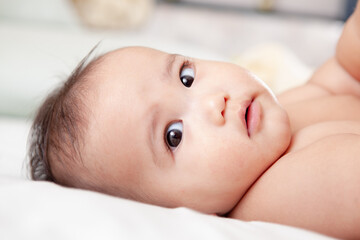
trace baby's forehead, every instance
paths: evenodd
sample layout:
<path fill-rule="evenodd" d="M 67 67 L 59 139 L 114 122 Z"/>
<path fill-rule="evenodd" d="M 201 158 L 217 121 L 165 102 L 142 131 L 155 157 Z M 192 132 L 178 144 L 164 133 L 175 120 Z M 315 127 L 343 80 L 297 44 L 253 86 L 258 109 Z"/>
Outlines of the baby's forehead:
<path fill-rule="evenodd" d="M 146 58 L 153 59 L 157 57 L 161 57 L 167 54 L 167 53 L 162 51 L 146 47 L 123 47 L 125 48 L 120 48 L 109 52 L 105 54 L 104 53 L 104 58 L 109 61 L 114 60 L 124 60 L 128 61 L 141 58 Z"/>
<path fill-rule="evenodd" d="M 129 81 L 133 81 L 137 82 L 149 77 L 149 75 L 156 76 L 165 72 L 169 67 L 169 63 L 173 62 L 173 58 L 170 56 L 181 56 L 176 54 L 170 54 L 155 49 L 144 47 L 127 47 L 114 50 L 103 55 L 99 58 L 88 77 L 89 86 L 95 86 L 95 88 L 102 88 L 102 85 L 106 82 L 122 81 L 125 85 Z"/>
<path fill-rule="evenodd" d="M 84 70 L 86 77 L 86 81 L 88 84 L 88 86 L 95 86 L 109 80 L 106 78 L 116 75 L 126 77 L 131 77 L 128 75 L 138 75 L 139 73 L 144 72 L 151 66 L 158 66 L 162 58 L 168 54 L 154 49 L 142 47 L 127 47 L 114 50 L 104 54 L 90 62 Z"/>
<path fill-rule="evenodd" d="M 143 79 L 152 78 L 152 75 L 163 71 L 163 66 L 169 54 L 154 49 L 142 47 L 127 47 L 112 51 L 103 55 L 92 73 L 88 77 L 88 93 L 85 100 L 90 110 L 89 121 L 91 125 L 103 125 L 102 122 L 110 122 L 110 116 L 114 115 L 114 111 L 121 109 L 122 117 L 126 112 L 124 107 L 118 106 L 126 102 L 131 102 L 132 106 L 129 111 L 131 113 L 140 108 L 145 106 L 139 104 L 134 107 L 135 101 L 135 96 L 140 96 L 144 91 L 148 82 Z M 102 131 L 98 127 L 94 129 L 90 126 L 88 134 L 93 134 L 93 131 Z M 123 130 L 131 132 L 133 128 L 129 127 Z M 97 145 L 96 141 L 94 144 Z"/>

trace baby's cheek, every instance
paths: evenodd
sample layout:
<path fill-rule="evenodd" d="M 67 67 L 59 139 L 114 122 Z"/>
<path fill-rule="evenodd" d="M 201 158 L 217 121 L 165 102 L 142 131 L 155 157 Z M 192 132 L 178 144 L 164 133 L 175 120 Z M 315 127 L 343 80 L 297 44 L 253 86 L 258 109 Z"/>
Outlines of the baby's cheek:
<path fill-rule="evenodd" d="M 237 151 L 234 151 L 234 148 L 227 146 L 223 146 L 219 148 L 215 147 L 206 150 L 200 153 L 198 159 L 204 163 L 202 167 L 203 167 L 207 174 L 216 179 L 220 181 L 232 181 L 239 177 L 239 171 L 243 168 L 244 162 L 238 155 Z"/>

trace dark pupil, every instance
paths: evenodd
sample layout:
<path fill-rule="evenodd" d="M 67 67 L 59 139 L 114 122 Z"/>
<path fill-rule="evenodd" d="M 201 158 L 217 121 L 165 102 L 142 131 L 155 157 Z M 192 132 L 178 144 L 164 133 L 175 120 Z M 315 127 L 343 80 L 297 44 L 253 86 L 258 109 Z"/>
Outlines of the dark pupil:
<path fill-rule="evenodd" d="M 184 76 L 180 78 L 182 79 L 181 80 L 184 85 L 189 88 L 192 84 L 194 79 L 193 77 L 189 76 Z"/>
<path fill-rule="evenodd" d="M 178 130 L 174 129 L 174 130 L 169 131 L 167 135 L 167 139 L 168 143 L 171 147 L 177 147 L 181 141 L 182 136 L 182 132 Z"/>

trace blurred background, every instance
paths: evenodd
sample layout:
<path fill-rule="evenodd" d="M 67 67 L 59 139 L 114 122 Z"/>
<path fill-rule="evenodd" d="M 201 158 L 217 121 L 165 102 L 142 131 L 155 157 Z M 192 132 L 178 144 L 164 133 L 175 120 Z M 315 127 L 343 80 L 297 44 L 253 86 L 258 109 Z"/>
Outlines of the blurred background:
<path fill-rule="evenodd" d="M 67 77 L 76 65 L 97 43 L 101 41 L 97 54 L 119 47 L 131 45 L 142 45 L 196 57 L 218 60 L 243 62 L 244 56 L 257 56 L 256 63 L 262 58 L 271 63 L 281 52 L 283 61 L 290 59 L 301 63 L 306 74 L 323 62 L 334 53 L 334 48 L 344 22 L 351 13 L 357 1 L 350 0 L 301 0 L 140 0 L 0 0 L 0 115 L 30 119 L 36 108 L 50 90 Z"/>

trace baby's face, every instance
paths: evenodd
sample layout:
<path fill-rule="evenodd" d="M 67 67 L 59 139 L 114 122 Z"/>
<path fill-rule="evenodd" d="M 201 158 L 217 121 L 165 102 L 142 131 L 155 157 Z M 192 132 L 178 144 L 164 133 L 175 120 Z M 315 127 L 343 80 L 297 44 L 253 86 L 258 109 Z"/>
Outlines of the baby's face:
<path fill-rule="evenodd" d="M 250 186 L 287 148 L 290 138 L 289 124 L 287 115 L 267 88 L 249 72 L 233 64 L 187 58 L 179 55 L 172 55 L 148 48 L 133 47 L 118 50 L 107 54 L 98 67 L 95 74 L 88 80 L 90 96 L 87 100 L 91 108 L 90 125 L 85 141 L 85 164 L 89 178 L 96 179 L 98 188 L 107 193 L 125 196 L 158 205 L 170 207 L 185 206 L 207 213 L 225 213 L 232 209 Z"/>

